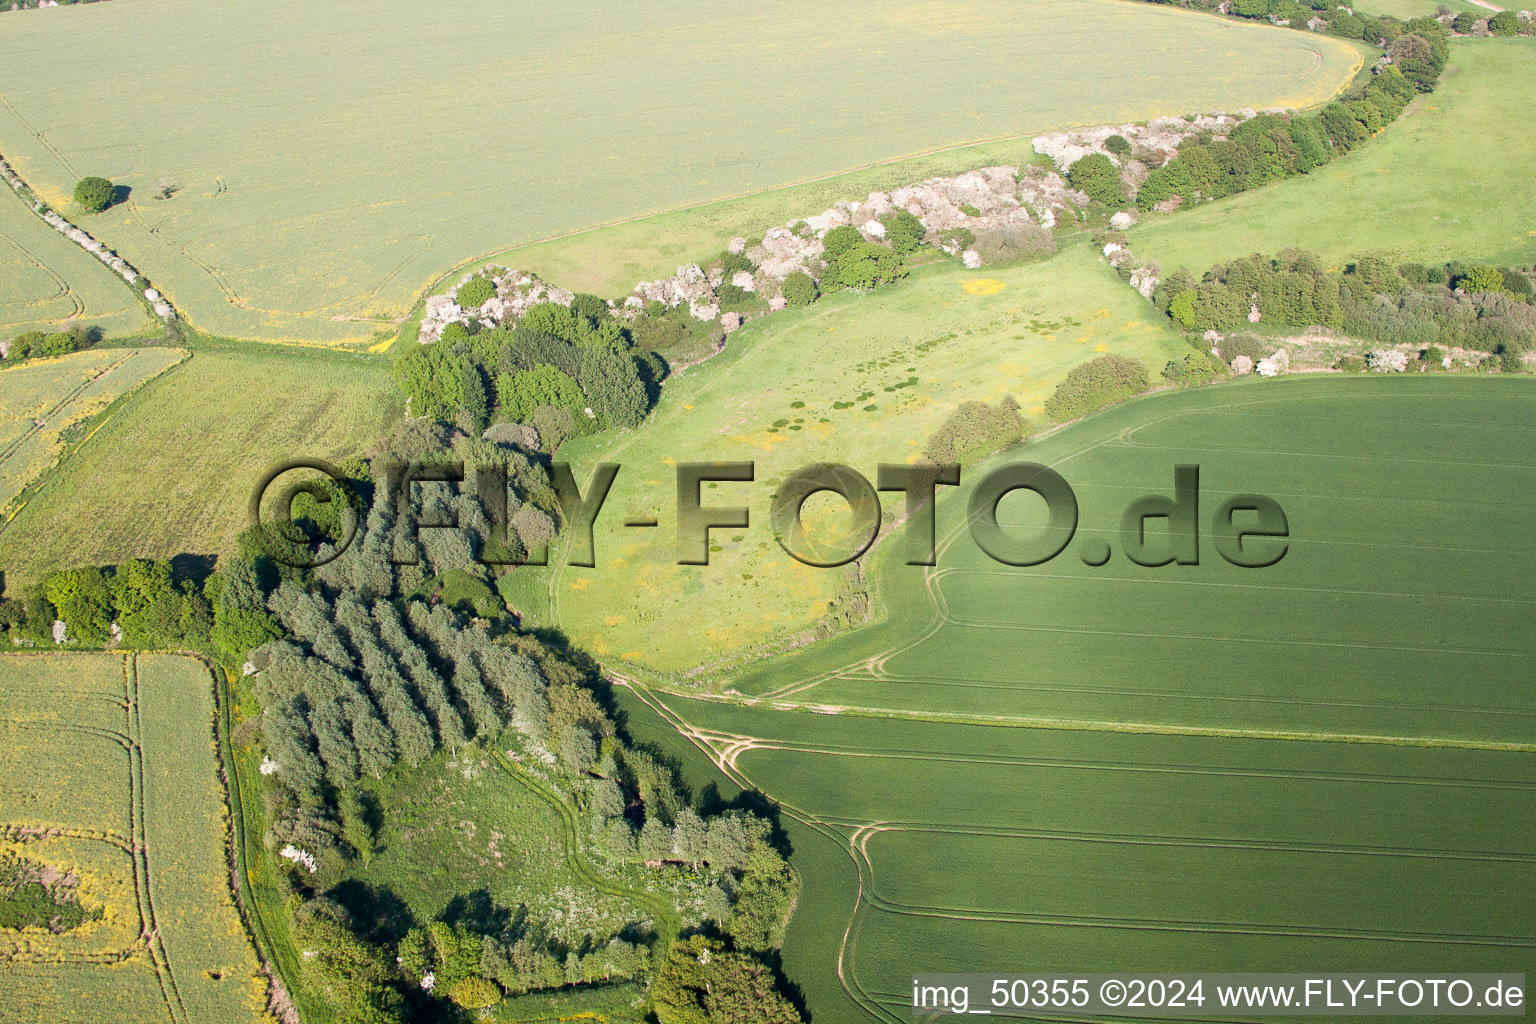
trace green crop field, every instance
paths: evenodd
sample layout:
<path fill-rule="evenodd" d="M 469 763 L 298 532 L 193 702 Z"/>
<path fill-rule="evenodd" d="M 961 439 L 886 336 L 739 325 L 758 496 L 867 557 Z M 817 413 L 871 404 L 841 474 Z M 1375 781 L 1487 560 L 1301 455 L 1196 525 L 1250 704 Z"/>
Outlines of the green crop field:
<path fill-rule="evenodd" d="M 62 566 L 115 563 L 130 557 L 168 557 L 181 553 L 215 554 L 228 550 L 235 536 L 246 526 L 249 495 L 264 472 L 279 460 L 303 456 L 336 459 L 362 454 L 399 412 L 399 402 L 383 361 L 367 356 L 263 346 L 210 346 L 199 348 L 188 362 L 130 396 L 97 432 L 61 463 L 0 534 L 0 561 L 10 582 L 33 581 Z M 148 524 L 175 524 L 174 529 L 151 529 Z"/>
<path fill-rule="evenodd" d="M 779 549 L 766 522 L 772 484 L 795 469 L 821 459 L 848 463 L 873 478 L 878 462 L 912 462 L 937 426 L 964 400 L 1016 396 L 1026 415 L 1038 416 L 1051 389 L 1073 365 L 1108 350 L 1143 359 L 1154 373 L 1185 346 L 1171 330 L 1153 322 L 1154 311 L 1079 245 L 1042 263 L 972 272 L 951 264 L 927 267 L 889 290 L 865 296 L 829 296 L 803 311 L 784 311 L 734 333 L 724 353 L 668 381 L 660 406 L 640 430 L 561 449 L 584 476 L 600 460 L 623 465 L 597 529 L 598 568 L 519 569 L 517 594 L 530 611 L 565 629 L 576 643 L 600 656 L 667 672 L 689 669 L 813 627 L 845 585 L 845 573 L 805 567 Z M 716 531 L 711 540 L 722 548 L 709 567 L 678 566 L 672 515 L 676 462 L 755 460 L 756 484 L 705 485 L 705 504 L 750 504 L 755 526 L 749 531 Z M 664 526 L 648 536 L 623 527 L 625 517 L 661 514 Z"/>
<path fill-rule="evenodd" d="M 654 695 L 646 696 L 663 714 L 623 691 L 631 729 L 688 761 L 693 784 L 719 783 L 728 799 L 742 783 L 778 802 L 806 889 L 783 950 L 787 972 L 804 989 L 812 1015 L 840 1021 L 904 1019 L 912 973 L 927 971 L 1121 971 L 1128 962 L 1147 972 L 1307 970 L 1320 961 L 1363 972 L 1386 960 L 1405 970 L 1434 970 L 1447 961 L 1529 972 L 1536 963 L 1536 906 L 1527 880 L 1535 863 L 1522 827 L 1536 804 L 1536 759 L 1526 754 L 1315 742 L 1117 734 L 814 715 Z M 726 767 L 727 783 L 699 751 Z M 691 751 L 676 728 L 698 737 Z"/>
<path fill-rule="evenodd" d="M 157 329 L 131 289 L 109 269 L 43 222 L 6 186 L 0 196 L 0 338 L 7 339 L 28 330 L 59 331 L 76 324 L 99 327 L 110 337 L 124 337 Z"/>
<path fill-rule="evenodd" d="M 1528 629 L 1536 556 L 1520 543 L 1526 498 L 1536 486 L 1536 393 L 1524 379 L 1437 377 L 1300 379 L 1168 393 L 1119 407 L 1026 446 L 1015 455 L 1057 467 L 1076 491 L 1082 517 L 1071 549 L 1044 565 L 1020 570 L 990 560 L 962 529 L 960 504 L 940 505 L 940 531 L 954 531 L 934 571 L 878 559 L 870 568 L 891 621 L 727 681 L 745 694 L 807 703 L 905 709 L 919 713 L 1279 732 L 1445 738 L 1470 742 L 1529 742 L 1536 696 L 1526 684 L 1535 655 Z M 1258 492 L 1283 506 L 1293 533 L 1285 559 L 1263 570 L 1230 566 L 1211 546 L 1209 518 L 1199 564 L 1151 569 L 1130 564 L 1121 551 L 1120 514 L 1140 494 L 1172 494 L 1175 463 L 1199 464 L 1204 518 L 1229 494 Z M 1103 568 L 1087 567 L 1077 554 L 1108 542 L 1115 554 Z M 1040 518 L 1020 497 L 1000 513 L 1005 523 Z M 1512 442 L 1493 452 L 1478 439 L 1487 432 Z"/>
<path fill-rule="evenodd" d="M 948 537 L 935 570 L 899 565 L 894 544 L 872 556 L 879 609 L 876 624 L 717 680 L 727 691 L 710 699 L 620 687 L 630 732 L 683 758 L 691 784 L 757 788 L 781 807 L 806 889 L 783 952 L 786 971 L 804 988 L 813 1014 L 840 1020 L 900 1019 L 913 972 L 988 970 L 1305 970 L 1312 964 L 1430 970 L 1452 960 L 1490 970 L 1536 970 L 1536 894 L 1525 824 L 1536 811 L 1536 691 L 1531 686 L 1534 559 L 1520 539 L 1536 464 L 1526 453 L 1536 425 L 1536 391 L 1524 380 L 1372 377 L 1254 382 L 1150 396 L 1072 425 L 1011 454 L 1053 465 L 1076 490 L 1082 523 L 1065 554 L 1028 570 L 991 562 L 964 533 L 961 497 L 940 500 L 940 535 Z M 1215 555 L 1205 520 L 1200 564 L 1144 569 L 1122 556 L 1118 514 L 1139 495 L 1170 492 L 1176 462 L 1200 464 L 1202 518 L 1230 493 L 1265 493 L 1286 508 L 1291 535 L 1285 559 L 1266 569 L 1237 569 Z M 1006 498 L 1000 517 L 1011 530 L 1037 526 L 1038 511 Z M 1115 552 L 1107 565 L 1091 569 L 1078 556 L 1107 541 Z"/>
<path fill-rule="evenodd" d="M 69 438 L 83 425 L 124 395 L 179 363 L 188 354 L 182 349 L 157 348 L 153 349 L 105 349 L 75 353 L 60 358 L 44 360 L 0 371 L 0 522 L 14 517 L 16 500 L 23 491 L 51 468 L 70 443 Z"/>
<path fill-rule="evenodd" d="M 213 689 L 207 668 L 192 659 L 166 655 L 14 654 L 0 657 L 0 849 L 75 882 L 75 895 L 94 919 L 57 934 L 45 928 L 0 931 L 0 983 L 6 992 L 5 1020 L 20 1022 L 166 1021 L 181 1024 L 265 1021 L 266 986 L 228 888 L 225 805 L 213 750 Z"/>
<path fill-rule="evenodd" d="M 1361 65 L 1357 48 L 1337 40 L 1152 7 L 1095 0 L 859 3 L 833 14 L 806 0 L 762 10 L 671 0 L 642 8 L 615 0 L 579 9 L 475 0 L 432 6 L 385 0 L 366 16 L 324 5 L 276 19 L 269 5 L 242 0 L 215 9 L 194 0 L 122 0 L 8 21 L 0 31 L 0 62 L 7 70 L 0 120 L 0 151 L 46 200 L 63 206 L 76 179 L 99 173 L 132 190 L 127 202 L 82 223 L 162 287 L 196 326 L 223 336 L 338 341 L 367 337 L 378 321 L 405 316 L 429 278 L 467 258 L 597 225 L 838 173 L 932 150 L 1086 124 L 1224 107 L 1313 105 L 1337 91 Z M 325 67 L 325 88 L 294 69 Z M 181 187 L 170 200 L 152 199 L 162 181 Z M 155 40 L 155 60 L 142 59 L 146 39 Z"/>
<path fill-rule="evenodd" d="M 1255 252 L 1271 253 L 1290 245 L 1311 249 L 1335 265 L 1365 253 L 1424 261 L 1480 260 L 1523 265 L 1536 260 L 1536 194 L 1528 186 L 1530 165 L 1536 158 L 1536 139 L 1525 127 L 1529 112 L 1528 93 L 1512 85 L 1536 77 L 1536 46 L 1527 38 L 1452 40 L 1450 66 L 1433 94 L 1421 98 L 1376 138 L 1313 173 L 1192 210 L 1151 217 L 1130 231 L 1130 245 L 1141 258 L 1156 260 L 1166 270 L 1185 265 L 1199 275 L 1216 262 Z"/>

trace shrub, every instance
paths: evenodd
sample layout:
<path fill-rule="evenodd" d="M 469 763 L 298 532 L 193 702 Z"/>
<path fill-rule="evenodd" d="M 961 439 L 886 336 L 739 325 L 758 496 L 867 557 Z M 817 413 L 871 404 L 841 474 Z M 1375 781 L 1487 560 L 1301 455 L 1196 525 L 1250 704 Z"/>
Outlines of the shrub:
<path fill-rule="evenodd" d="M 1472 268 L 1456 280 L 1456 286 L 1469 293 L 1495 292 L 1496 293 L 1505 291 L 1504 275 L 1498 268 L 1485 265 Z"/>
<path fill-rule="evenodd" d="M 886 231 L 886 238 L 895 252 L 905 255 L 912 253 L 921 245 L 926 235 L 926 229 L 922 224 L 920 219 L 905 209 L 896 209 L 880 220 Z"/>
<path fill-rule="evenodd" d="M 983 230 L 975 235 L 973 246 L 987 265 L 1054 253 L 1057 247 L 1054 237 L 1050 231 L 1035 223 L 1029 223 Z"/>
<path fill-rule="evenodd" d="M 716 299 L 722 311 L 735 312 L 750 312 L 760 308 L 760 300 L 756 293 L 728 283 L 716 289 Z"/>
<path fill-rule="evenodd" d="M 541 446 L 544 450 L 552 454 L 572 438 L 579 435 L 582 423 L 587 422 L 583 413 L 580 423 L 576 418 L 577 414 L 567 407 L 539 406 L 533 413 L 532 424 L 538 433 Z"/>
<path fill-rule="evenodd" d="M 466 309 L 477 309 L 496 294 L 495 286 L 489 279 L 483 276 L 476 276 L 459 287 L 456 294 L 456 301 L 458 305 Z"/>
<path fill-rule="evenodd" d="M 1358 354 L 1350 353 L 1342 356 L 1335 362 L 1334 369 L 1346 372 L 1363 372 L 1366 368 L 1365 358 Z"/>
<path fill-rule="evenodd" d="M 939 234 L 938 239 L 941 247 L 952 248 L 962 251 L 971 248 L 975 241 L 976 236 L 970 229 L 962 227 L 947 228 Z"/>
<path fill-rule="evenodd" d="M 752 262 L 744 253 L 736 253 L 726 252 L 721 258 L 721 268 L 728 279 L 733 274 L 740 271 L 752 272 L 756 270 L 756 266 Z"/>
<path fill-rule="evenodd" d="M 1493 15 L 1489 20 L 1488 27 L 1493 36 L 1513 36 L 1519 34 L 1520 24 L 1517 14 L 1510 10 L 1505 10 Z"/>
<path fill-rule="evenodd" d="M 611 314 L 606 302 L 598 296 L 588 293 L 578 293 L 574 296 L 569 308 L 576 316 L 586 319 L 590 324 L 595 324 L 610 318 Z"/>
<path fill-rule="evenodd" d="M 1107 151 L 1118 156 L 1128 156 L 1132 151 L 1131 143 L 1123 135 L 1115 134 L 1108 137 L 1104 144 Z"/>
<path fill-rule="evenodd" d="M 502 995 L 501 989 L 493 982 L 486 978 L 478 976 L 472 976 L 456 983 L 448 991 L 449 998 L 459 1007 L 470 1010 L 478 1010 L 488 1008 L 500 1000 Z"/>
<path fill-rule="evenodd" d="M 797 271 L 787 276 L 781 284 L 781 294 L 790 306 L 807 306 L 817 298 L 818 292 L 817 286 L 813 278 L 805 272 Z"/>
<path fill-rule="evenodd" d="M 1206 383 L 1219 376 L 1224 375 L 1225 365 L 1207 351 L 1193 351 L 1180 360 L 1170 360 L 1162 371 L 1163 378 L 1177 385 L 1188 386 Z"/>
<path fill-rule="evenodd" d="M 1504 267 L 1501 271 L 1505 291 L 1515 296 L 1520 297 L 1529 303 L 1533 294 L 1536 294 L 1536 287 L 1526 275 L 1517 269 Z"/>
<path fill-rule="evenodd" d="M 1271 354 L 1275 349 L 1275 342 L 1257 335 L 1245 333 L 1235 333 L 1227 336 L 1220 342 L 1218 347 L 1222 360 L 1227 363 L 1240 356 L 1246 356 L 1255 363 Z"/>
<path fill-rule="evenodd" d="M 978 217 L 982 214 L 976 206 L 969 204 L 961 204 L 958 208 L 960 212 L 969 217 Z"/>
<path fill-rule="evenodd" d="M 1471 32 L 1478 19 L 1475 15 L 1469 12 L 1462 12 L 1455 15 L 1453 23 L 1453 27 L 1456 32 L 1464 34 Z"/>
<path fill-rule="evenodd" d="M 507 416 L 518 422 L 530 422 L 539 407 L 546 406 L 580 410 L 585 404 L 581 389 L 568 375 L 547 364 L 514 374 L 500 373 L 496 382 L 499 403 Z"/>
<path fill-rule="evenodd" d="M 823 279 L 823 286 L 829 290 L 841 288 L 854 288 L 867 289 L 890 282 L 906 274 L 900 256 L 888 248 L 874 243 L 861 241 L 842 250 L 835 260 L 830 263 Z"/>
<path fill-rule="evenodd" d="M 944 422 L 925 445 L 924 455 L 934 463 L 964 462 L 989 454 L 1021 439 L 1026 432 L 1026 423 L 1013 396 L 1006 394 L 995 409 L 982 401 L 968 401 L 961 404 Z"/>
<path fill-rule="evenodd" d="M 1150 385 L 1146 368 L 1137 360 L 1117 355 L 1105 355 L 1078 366 L 1070 371 L 1045 404 L 1045 411 L 1053 419 L 1060 422 L 1078 418 L 1113 403 L 1147 390 Z"/>
<path fill-rule="evenodd" d="M 581 325 L 576 316 L 567 306 L 552 302 L 544 302 L 531 305 L 519 320 L 517 325 L 520 330 L 545 334 L 569 343 L 576 343 L 583 333 Z"/>
<path fill-rule="evenodd" d="M 863 235 L 855 228 L 850 225 L 843 225 L 830 229 L 823 238 L 826 259 L 829 263 L 833 262 L 844 253 L 855 246 L 864 243 Z"/>
<path fill-rule="evenodd" d="M 93 213 L 103 211 L 113 203 L 115 196 L 115 188 L 109 179 L 93 176 L 88 176 L 80 180 L 75 187 L 73 195 L 75 201 L 83 208 Z"/>
<path fill-rule="evenodd" d="M 1091 200 L 1110 206 L 1116 206 L 1124 202 L 1125 196 L 1119 170 L 1108 156 L 1100 153 L 1092 153 L 1073 163 L 1068 173 L 1068 179 L 1072 187 L 1086 193 Z"/>

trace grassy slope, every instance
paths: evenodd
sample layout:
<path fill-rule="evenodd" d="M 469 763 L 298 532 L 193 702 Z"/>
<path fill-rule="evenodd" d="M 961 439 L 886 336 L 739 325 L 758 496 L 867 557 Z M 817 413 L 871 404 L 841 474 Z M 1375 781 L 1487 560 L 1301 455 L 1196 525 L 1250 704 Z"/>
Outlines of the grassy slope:
<path fill-rule="evenodd" d="M 468 0 L 428 9 L 404 0 L 382 0 L 365 19 L 325 5 L 276 21 L 267 5 L 245 0 L 213 10 L 195 0 L 130 1 L 17 18 L 0 39 L 0 61 L 11 70 L 0 125 L 0 149 L 48 200 L 63 203 L 79 176 L 101 173 L 134 190 L 127 203 L 94 219 L 91 226 L 168 292 L 197 327 L 225 336 L 334 340 L 367 336 L 375 323 L 337 318 L 399 317 L 409 310 L 424 279 L 467 257 L 610 222 L 802 181 L 930 150 L 1081 124 L 1242 105 L 1305 106 L 1332 94 L 1359 66 L 1357 49 L 1337 41 L 1144 5 L 1087 0 L 1017 4 L 980 0 L 961 6 L 862 0 L 833 17 L 808 0 L 772 9 L 703 7 L 694 0 L 666 0 L 643 9 L 615 0 L 579 9 Z M 149 198 L 163 177 L 182 186 L 169 202 Z M 326 67 L 325 90 L 296 69 Z M 144 39 L 156 40 L 156 60 L 143 60 Z"/>
<path fill-rule="evenodd" d="M 1291 244 L 1313 249 L 1334 265 L 1362 253 L 1386 254 L 1409 260 L 1483 259 L 1512 265 L 1536 261 L 1536 193 L 1528 187 L 1528 169 L 1536 156 L 1536 138 L 1528 129 L 1528 95 L 1512 84 L 1536 77 L 1536 46 L 1529 38 L 1453 40 L 1450 67 L 1434 94 L 1422 98 L 1375 139 L 1316 172 L 1193 210 L 1150 218 L 1130 232 L 1130 244 L 1140 257 L 1157 260 L 1166 271 L 1183 264 L 1199 274 L 1216 261 L 1257 251 L 1270 253 Z"/>
<path fill-rule="evenodd" d="M 304 456 L 334 459 L 362 453 L 399 413 L 399 402 L 382 359 L 334 353 L 206 343 L 188 361 L 131 396 L 98 432 L 54 472 L 0 536 L 0 558 L 10 583 L 23 583 L 68 565 L 114 563 L 128 557 L 220 553 L 245 526 L 250 492 L 262 474 L 278 460 Z"/>
<path fill-rule="evenodd" d="M 109 336 L 119 337 L 149 331 L 154 325 L 130 288 L 110 270 L 44 223 L 7 185 L 0 196 L 0 338 L 8 339 L 27 330 L 57 331 L 74 324 L 98 326 Z"/>
<path fill-rule="evenodd" d="M 623 464 L 597 528 L 598 568 L 557 567 L 549 583 L 555 605 L 549 618 L 587 650 L 643 667 L 674 671 L 740 653 L 748 646 L 812 627 L 841 588 L 843 572 L 805 568 L 778 549 L 766 518 L 773 483 L 816 460 L 844 461 L 873 478 L 877 463 L 908 461 L 961 400 L 1015 395 L 1028 415 L 1039 415 L 1045 397 L 1070 366 L 1107 350 L 1143 359 L 1155 373 L 1183 345 L 1169 330 L 1150 322 L 1151 310 L 1079 244 L 1046 262 L 970 273 L 952 262 L 930 267 L 879 293 L 828 297 L 804 311 L 779 313 L 733 334 L 725 353 L 669 381 L 660 407 L 639 431 L 584 442 L 560 453 L 575 464 L 584 480 L 597 460 Z M 751 504 L 754 527 L 745 531 L 715 531 L 711 540 L 723 548 L 709 567 L 676 566 L 674 503 L 676 462 L 755 460 L 756 484 L 705 485 L 705 504 Z M 647 534 L 621 525 L 632 514 L 660 514 L 662 526 Z M 517 573 L 543 579 L 546 571 L 525 569 Z M 535 585 L 523 584 L 531 605 Z"/>
<path fill-rule="evenodd" d="M 557 908 L 571 915 L 569 936 L 574 941 L 584 927 L 605 935 L 647 915 L 626 900 L 592 889 L 571 864 L 566 825 L 557 812 L 522 777 L 510 773 L 492 752 L 469 746 L 456 757 L 440 753 L 415 771 L 399 773 L 378 797 L 384 816 L 377 859 L 354 876 L 375 890 L 403 900 L 418 923 L 472 910 L 482 894 L 502 910 L 527 905 L 537 917 Z"/>

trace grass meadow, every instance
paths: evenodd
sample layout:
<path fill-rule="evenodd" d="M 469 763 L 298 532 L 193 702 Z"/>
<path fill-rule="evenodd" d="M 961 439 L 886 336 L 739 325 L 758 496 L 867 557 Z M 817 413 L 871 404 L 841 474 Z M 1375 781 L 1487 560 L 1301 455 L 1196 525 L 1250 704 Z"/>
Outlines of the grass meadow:
<path fill-rule="evenodd" d="M 846 462 L 873 479 L 878 462 L 912 462 L 932 433 L 961 401 L 1015 395 L 1027 416 L 1040 416 L 1045 398 L 1070 367 L 1108 350 L 1144 360 L 1154 374 L 1185 345 L 1172 331 L 1153 321 L 1153 311 L 1080 245 L 1045 262 L 973 272 L 949 263 L 923 268 L 896 286 L 870 295 L 826 297 L 803 311 L 783 311 L 733 333 L 724 353 L 669 380 L 660 405 L 640 430 L 571 445 L 561 451 L 585 481 L 595 462 L 622 464 L 597 528 L 597 568 L 515 569 L 520 609 L 565 630 L 580 647 L 635 668 L 676 673 L 812 629 L 848 585 L 847 572 L 804 567 L 780 550 L 768 525 L 768 505 L 774 485 L 789 473 L 815 461 Z M 746 531 L 714 531 L 711 566 L 679 567 L 675 538 L 676 462 L 755 460 L 755 484 L 705 484 L 705 505 L 749 504 L 754 525 Z M 622 526 L 627 517 L 659 515 L 661 528 L 646 533 Z M 821 519 L 836 530 L 836 514 Z"/>
<path fill-rule="evenodd" d="M 1148 218 L 1129 232 L 1131 246 L 1141 258 L 1155 260 L 1166 270 L 1185 265 L 1200 275 L 1214 263 L 1254 252 L 1271 253 L 1289 245 L 1312 249 L 1332 265 L 1341 265 L 1354 256 L 1367 253 L 1419 261 L 1482 260 L 1504 264 L 1527 264 L 1536 259 L 1536 194 L 1528 186 L 1528 170 L 1536 156 L 1536 139 L 1528 129 L 1530 93 L 1516 84 L 1536 77 L 1536 48 L 1528 38 L 1452 40 L 1450 65 L 1433 94 L 1418 98 L 1405 114 L 1369 142 L 1314 172 L 1191 210 Z"/>
<path fill-rule="evenodd" d="M 0 534 L 0 565 L 6 569 L 8 585 L 35 581 L 60 566 L 116 563 L 126 558 L 222 553 L 245 526 L 250 492 L 264 472 L 281 459 L 304 456 L 335 459 L 361 454 L 398 415 L 400 402 L 384 361 L 371 357 L 313 350 L 204 342 L 185 364 L 158 378 L 116 407 L 107 421 L 46 478 Z"/>
<path fill-rule="evenodd" d="M 85 427 L 116 400 L 176 365 L 189 354 L 184 350 L 171 348 L 98 349 L 35 362 L 0 371 L 0 521 L 8 521 L 17 512 L 19 496 L 55 464 Z"/>
<path fill-rule="evenodd" d="M 0 151 L 43 197 L 65 209 L 72 184 L 86 173 L 107 176 L 132 191 L 126 202 L 82 224 L 156 281 L 198 329 L 225 337 L 336 342 L 366 338 L 380 323 L 406 316 L 428 279 L 465 259 L 603 224 L 831 175 L 901 157 L 1058 128 L 1218 108 L 1315 105 L 1351 79 L 1361 60 L 1357 48 L 1339 41 L 1168 9 L 1095 0 L 856 3 L 832 15 L 808 0 L 764 8 L 711 8 L 676 0 L 641 8 L 614 0 L 578 9 L 464 0 L 433 6 L 384 0 L 361 19 L 353 11 L 317 5 L 275 21 L 268 5 L 242 0 L 213 9 L 195 0 L 125 0 L 11 20 L 0 34 L 0 62 L 10 71 L 0 112 Z M 180 186 L 168 200 L 152 199 L 162 181 Z"/>
<path fill-rule="evenodd" d="M 213 689 L 208 670 L 196 660 L 169 655 L 13 654 L 0 657 L 0 845 L 31 860 L 77 876 L 80 902 L 102 916 L 61 934 L 32 928 L 0 936 L 0 981 L 6 992 L 6 1020 L 44 1024 L 129 1020 L 195 1024 L 265 1020 L 266 986 L 228 888 L 225 806 L 213 748 Z"/>
<path fill-rule="evenodd" d="M 101 263 L 45 224 L 7 186 L 0 198 L 0 338 L 7 339 L 28 330 L 59 331 L 76 324 L 99 327 L 111 338 L 158 331 L 131 288 Z"/>

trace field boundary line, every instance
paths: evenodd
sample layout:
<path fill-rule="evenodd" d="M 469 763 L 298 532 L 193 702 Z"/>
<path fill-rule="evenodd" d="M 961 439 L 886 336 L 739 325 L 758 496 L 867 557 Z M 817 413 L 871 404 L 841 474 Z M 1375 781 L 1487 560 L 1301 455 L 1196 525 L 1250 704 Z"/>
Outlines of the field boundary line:
<path fill-rule="evenodd" d="M 139 898 L 144 942 L 172 1024 L 188 1024 L 189 1019 L 180 995 L 163 942 L 153 900 L 149 861 L 139 701 L 138 654 L 134 652 L 122 656 L 129 703 L 127 714 L 128 721 L 130 778 L 130 815 L 133 839 L 135 871 L 135 888 Z"/>
<path fill-rule="evenodd" d="M 1150 723 L 1062 719 L 1019 716 L 998 716 L 895 710 L 846 705 L 800 704 L 773 700 L 715 697 L 719 702 L 805 713 L 925 721 L 936 723 L 1062 730 L 1287 741 L 1348 743 L 1529 753 L 1536 753 L 1536 742 L 1513 742 L 1467 739 L 1229 728 Z M 690 694 L 672 693 L 677 697 L 690 698 Z"/>
<path fill-rule="evenodd" d="M 1030 681 L 1014 684 L 992 679 L 961 676 L 935 676 L 912 672 L 899 675 L 862 676 L 846 674 L 818 681 L 817 686 L 842 682 L 854 684 L 877 683 L 895 686 L 931 687 L 941 692 L 947 688 L 1001 691 L 1022 694 L 1063 694 L 1110 697 L 1128 697 L 1175 701 L 1197 701 L 1278 705 L 1298 707 L 1337 707 L 1376 710 L 1528 717 L 1536 716 L 1536 710 L 1504 707 L 1500 708 L 1475 705 L 1439 705 L 1418 703 L 1314 698 L 1291 698 L 1242 693 L 1236 694 L 1156 691 L 1109 687 L 1051 685 Z"/>
<path fill-rule="evenodd" d="M 1536 864 L 1536 854 L 1338 845 L 1327 845 L 1318 843 L 1214 837 L 1194 837 L 1113 833 L 1070 832 L 1062 830 L 902 821 L 881 821 L 882 831 L 931 833 L 987 839 L 1051 842 L 1078 842 L 1110 845 L 1155 846 L 1220 849 L 1236 849 L 1335 856 L 1395 857 L 1521 864 Z M 846 826 L 852 828 L 872 823 L 861 822 Z"/>

